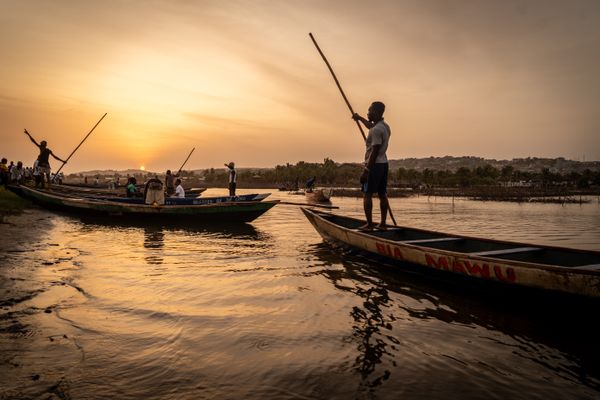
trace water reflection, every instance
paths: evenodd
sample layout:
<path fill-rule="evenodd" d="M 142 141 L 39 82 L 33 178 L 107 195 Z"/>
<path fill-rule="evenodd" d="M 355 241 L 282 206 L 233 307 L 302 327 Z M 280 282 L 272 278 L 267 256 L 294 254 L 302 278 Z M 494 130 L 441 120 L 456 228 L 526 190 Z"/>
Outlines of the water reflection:
<path fill-rule="evenodd" d="M 146 262 L 150 265 L 159 265 L 163 263 L 163 258 L 164 238 L 165 236 L 161 227 L 146 227 L 144 230 L 144 247 L 149 250 L 145 258 Z"/>
<path fill-rule="evenodd" d="M 390 378 L 398 364 L 397 359 L 408 351 L 403 322 L 417 319 L 425 322 L 431 319 L 449 327 L 485 328 L 484 331 L 497 332 L 502 335 L 478 338 L 485 342 L 491 340 L 503 347 L 514 348 L 513 355 L 539 365 L 542 369 L 568 381 L 584 385 L 596 391 L 600 390 L 600 346 L 590 347 L 600 334 L 600 330 L 594 322 L 600 302 L 596 300 L 532 291 L 498 291 L 497 287 L 474 288 L 460 281 L 449 281 L 419 274 L 403 272 L 391 265 L 381 265 L 357 251 L 322 243 L 308 248 L 309 262 L 319 264 L 324 267 L 307 275 L 323 275 L 337 289 L 359 297 L 362 304 L 353 306 L 348 312 L 354 322 L 352 335 L 358 343 L 354 367 L 362 379 L 362 387 L 371 391 Z M 475 348 L 464 347 L 457 352 L 476 352 Z M 477 353 L 464 357 L 477 359 Z M 400 328 L 403 332 L 392 332 Z M 421 341 L 418 335 L 414 340 Z M 452 359 L 461 363 L 466 361 Z"/>
<path fill-rule="evenodd" d="M 177 220 L 166 222 L 162 221 L 140 220 L 130 220 L 108 219 L 92 217 L 79 217 L 78 220 L 85 224 L 87 229 L 110 229 L 125 230 L 133 228 L 139 228 L 148 233 L 155 232 L 182 231 L 187 234 L 202 234 L 226 238 L 233 238 L 245 240 L 255 240 L 260 241 L 270 239 L 270 235 L 259 231 L 252 225 L 248 223 L 242 223 L 228 222 L 204 224 L 196 222 L 191 223 L 187 221 Z"/>

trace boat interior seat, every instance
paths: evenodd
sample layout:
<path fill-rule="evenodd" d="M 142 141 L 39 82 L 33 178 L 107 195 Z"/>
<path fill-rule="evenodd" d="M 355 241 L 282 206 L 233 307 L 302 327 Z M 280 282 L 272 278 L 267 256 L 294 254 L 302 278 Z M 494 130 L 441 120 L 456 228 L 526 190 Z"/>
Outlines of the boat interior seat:
<path fill-rule="evenodd" d="M 406 244 L 422 244 L 440 242 L 457 241 L 464 240 L 463 238 L 449 237 L 444 237 L 442 238 L 430 238 L 426 239 L 408 240 L 399 242 L 399 243 Z"/>
<path fill-rule="evenodd" d="M 536 247 L 518 247 L 516 248 L 512 248 L 496 250 L 485 251 L 475 252 L 469 253 L 469 255 L 484 256 L 493 256 L 517 253 L 539 251 L 543 249 Z"/>
<path fill-rule="evenodd" d="M 600 264 L 590 264 L 589 265 L 577 266 L 573 268 L 583 270 L 600 271 Z"/>

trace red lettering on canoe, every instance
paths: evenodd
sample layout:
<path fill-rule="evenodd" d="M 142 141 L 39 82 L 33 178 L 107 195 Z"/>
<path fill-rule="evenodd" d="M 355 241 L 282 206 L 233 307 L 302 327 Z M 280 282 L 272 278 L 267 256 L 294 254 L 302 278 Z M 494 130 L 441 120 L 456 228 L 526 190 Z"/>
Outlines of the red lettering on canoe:
<path fill-rule="evenodd" d="M 403 258 L 402 252 L 401 251 L 398 247 L 394 247 L 394 258 L 402 260 Z"/>
<path fill-rule="evenodd" d="M 440 256 L 436 261 L 433 256 L 429 254 L 425 254 L 426 262 L 429 267 L 434 267 L 432 268 L 440 269 L 449 270 L 449 266 L 448 261 L 445 256 Z"/>
<path fill-rule="evenodd" d="M 489 278 L 490 276 L 490 269 L 488 264 L 482 264 L 481 266 L 476 263 L 471 264 L 471 262 L 467 260 L 464 260 L 464 264 L 470 275 L 480 276 L 485 278 Z"/>
<path fill-rule="evenodd" d="M 462 262 L 458 260 L 454 260 L 452 266 L 452 270 L 453 272 L 458 273 L 467 274 L 467 272 Z"/>
<path fill-rule="evenodd" d="M 402 260 L 404 259 L 401 251 L 399 247 L 393 246 L 393 247 L 388 244 L 387 244 L 376 242 L 376 246 L 377 250 L 378 253 L 385 256 Z"/>
<path fill-rule="evenodd" d="M 502 269 L 501 267 L 496 265 L 495 267 L 494 265 L 494 272 L 497 279 L 502 281 L 509 282 L 515 282 L 516 280 L 516 276 L 515 272 L 513 268 L 507 267 L 505 270 L 505 275 L 503 274 Z"/>

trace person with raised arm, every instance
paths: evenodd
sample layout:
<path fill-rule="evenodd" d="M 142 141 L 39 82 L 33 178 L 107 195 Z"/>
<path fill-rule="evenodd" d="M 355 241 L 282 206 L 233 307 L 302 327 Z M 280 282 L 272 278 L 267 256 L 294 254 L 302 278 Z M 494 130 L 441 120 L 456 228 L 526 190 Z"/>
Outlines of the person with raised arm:
<path fill-rule="evenodd" d="M 44 176 L 45 175 L 47 180 L 48 188 L 50 188 L 51 180 L 51 168 L 49 162 L 49 156 L 51 156 L 65 165 L 67 161 L 63 160 L 54 154 L 47 146 L 47 142 L 43 140 L 39 143 L 32 137 L 25 128 L 24 132 L 34 144 L 38 147 L 40 152 L 37 159 L 38 163 L 39 173 L 41 174 L 42 184 L 43 188 Z"/>

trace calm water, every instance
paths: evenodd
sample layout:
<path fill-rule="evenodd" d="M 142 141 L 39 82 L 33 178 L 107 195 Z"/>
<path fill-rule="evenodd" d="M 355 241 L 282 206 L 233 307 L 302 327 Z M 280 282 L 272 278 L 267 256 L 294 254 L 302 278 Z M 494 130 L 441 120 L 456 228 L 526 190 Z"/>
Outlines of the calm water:
<path fill-rule="evenodd" d="M 518 300 L 469 292 L 460 286 L 374 264 L 360 255 L 325 244 L 297 207 L 280 205 L 249 225 L 213 227 L 187 226 L 183 221 L 172 226 L 119 225 L 108 221 L 89 221 L 33 210 L 34 224 L 48 229 L 36 242 L 25 240 L 2 250 L 4 265 L 0 271 L 13 289 L 5 291 L 0 316 L 0 398 L 123 399 L 397 399 L 493 398 L 504 399 L 600 399 L 600 354 L 597 303 L 584 303 L 576 309 L 561 301 L 550 303 L 533 298 Z M 478 236 L 600 250 L 600 206 L 597 200 L 581 205 L 522 204 L 462 201 L 440 198 L 391 199 L 398 224 Z M 341 214 L 361 216 L 361 199 L 333 198 Z M 273 197 L 303 203 L 304 197 L 274 192 Z M 223 193 L 212 189 L 206 195 Z"/>

